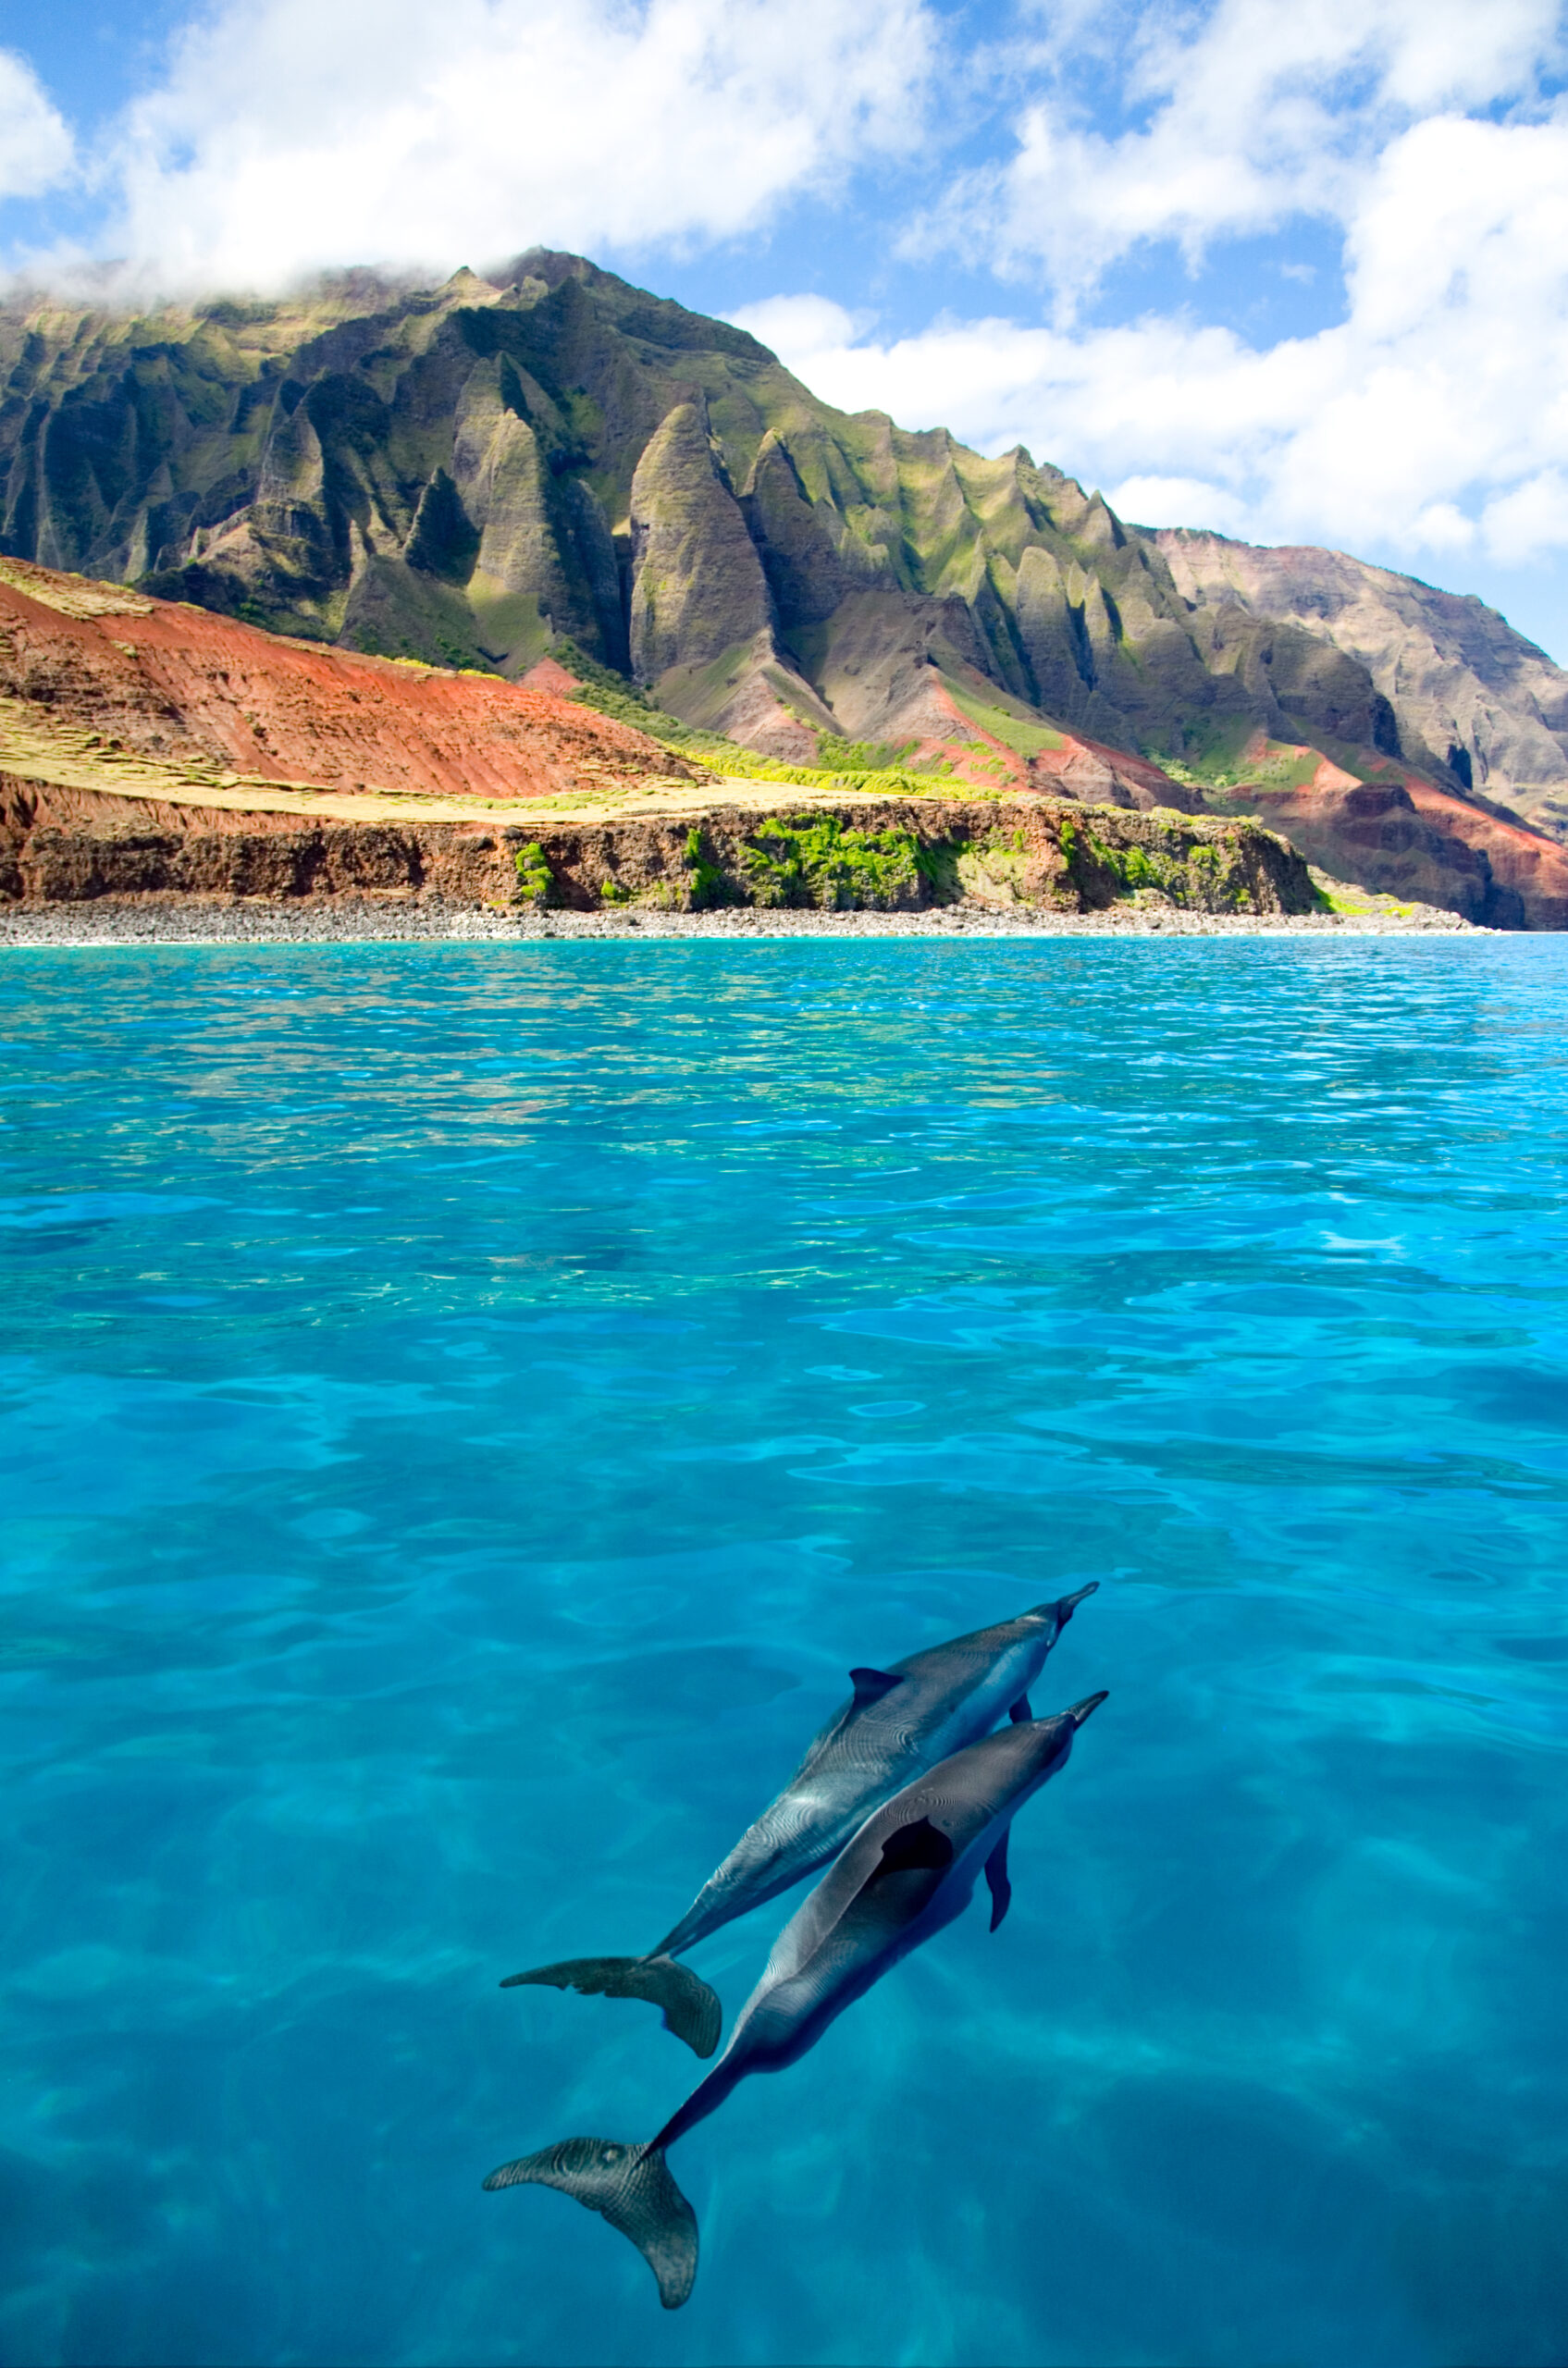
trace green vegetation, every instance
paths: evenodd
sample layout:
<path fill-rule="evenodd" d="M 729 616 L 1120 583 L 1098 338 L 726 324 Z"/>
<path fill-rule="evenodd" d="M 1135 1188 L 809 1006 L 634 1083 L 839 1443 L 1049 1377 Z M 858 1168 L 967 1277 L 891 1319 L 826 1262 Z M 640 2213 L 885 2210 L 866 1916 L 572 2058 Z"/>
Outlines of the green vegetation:
<path fill-rule="evenodd" d="M 982 700 L 945 673 L 942 684 L 962 713 L 987 734 L 1027 759 L 1065 746 L 1063 734 L 1054 727 L 1018 717 L 999 704 Z"/>
<path fill-rule="evenodd" d="M 883 773 L 902 768 L 918 742 L 910 741 L 898 745 L 878 742 L 852 741 L 824 732 L 817 734 L 818 766 L 835 774 Z"/>
<path fill-rule="evenodd" d="M 930 771 L 899 768 L 870 772 L 830 771 L 821 768 L 791 764 L 760 756 L 729 742 L 712 743 L 701 753 L 701 761 L 731 776 L 805 787 L 823 792 L 848 790 L 882 796 L 920 796 L 932 795 L 936 784 L 955 778 L 947 766 Z"/>
<path fill-rule="evenodd" d="M 517 850 L 513 859 L 518 884 L 515 901 L 541 910 L 551 902 L 555 892 L 554 878 L 540 842 L 534 841 Z"/>
<path fill-rule="evenodd" d="M 921 847 L 919 859 L 920 870 L 931 885 L 933 901 L 942 905 L 971 895 L 989 905 L 1037 902 L 1044 890 L 1037 857 L 1032 857 L 1024 829 L 994 828 L 978 837 L 957 837 Z"/>
<path fill-rule="evenodd" d="M 1363 919 L 1385 917 L 1409 919 L 1415 910 L 1414 905 L 1387 894 L 1361 890 L 1352 885 L 1333 880 L 1315 869 L 1312 874 L 1315 910 L 1343 917 Z"/>
<path fill-rule="evenodd" d="M 1199 790 L 1223 794 L 1253 785 L 1292 789 L 1306 785 L 1317 771 L 1323 753 L 1318 747 L 1263 739 L 1245 719 L 1229 718 L 1219 723 L 1189 723 L 1180 731 L 1181 752 L 1173 756 L 1147 746 L 1144 750 L 1171 778 Z"/>
<path fill-rule="evenodd" d="M 765 906 L 813 906 L 842 909 L 892 909 L 911 897 L 921 879 L 920 849 L 912 832 L 893 828 L 865 832 L 846 826 L 839 815 L 771 817 L 759 826 L 744 853 L 747 880 L 755 902 Z"/>
<path fill-rule="evenodd" d="M 607 878 L 601 882 L 600 894 L 602 902 L 608 905 L 618 906 L 629 905 L 633 900 L 633 892 L 631 888 L 612 876 Z"/>
<path fill-rule="evenodd" d="M 697 730 L 655 705 L 640 686 L 591 657 L 569 638 L 562 638 L 549 653 L 567 672 L 577 677 L 579 687 L 568 695 L 574 700 L 699 760 L 706 760 L 709 750 L 728 753 L 733 745 L 720 736 Z"/>
<path fill-rule="evenodd" d="M 957 839 L 918 845 L 915 857 L 917 870 L 928 885 L 933 904 L 945 905 L 959 901 L 964 892 L 964 883 L 960 874 L 960 864 L 971 853 L 971 841 Z"/>
<path fill-rule="evenodd" d="M 1160 746 L 1144 743 L 1143 753 L 1176 781 L 1201 790 L 1227 790 L 1258 777 L 1257 762 L 1249 760 L 1246 752 L 1256 737 L 1254 725 L 1245 717 L 1231 716 L 1217 720 L 1206 716 L 1184 721 L 1172 735 L 1177 745 L 1169 754 Z"/>
<path fill-rule="evenodd" d="M 706 857 L 700 830 L 694 826 L 687 832 L 684 849 L 684 860 L 688 878 L 692 909 L 702 909 L 724 901 L 727 883 L 723 870 Z"/>

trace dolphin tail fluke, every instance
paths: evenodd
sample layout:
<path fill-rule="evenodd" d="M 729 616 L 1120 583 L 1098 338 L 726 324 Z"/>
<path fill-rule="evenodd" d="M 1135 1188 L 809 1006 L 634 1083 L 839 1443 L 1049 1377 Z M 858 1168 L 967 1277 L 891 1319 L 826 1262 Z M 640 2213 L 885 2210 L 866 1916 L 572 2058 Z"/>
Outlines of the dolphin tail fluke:
<path fill-rule="evenodd" d="M 644 1999 L 661 2007 L 664 2026 L 689 2045 L 700 2059 L 711 2056 L 717 2046 L 723 2016 L 721 2003 L 713 1990 L 685 1966 L 658 1953 L 648 1957 L 603 1956 L 564 1961 L 534 1968 L 505 1979 L 500 1986 L 546 1985 L 589 1994 Z"/>
<path fill-rule="evenodd" d="M 639 2249 L 653 2272 L 664 2309 L 678 2309 L 690 2296 L 698 2267 L 698 2234 L 695 2214 L 669 2170 L 662 2149 L 579 2136 L 500 2166 L 482 2182 L 488 2191 L 523 2184 L 539 2184 L 556 2188 L 599 2214 Z"/>

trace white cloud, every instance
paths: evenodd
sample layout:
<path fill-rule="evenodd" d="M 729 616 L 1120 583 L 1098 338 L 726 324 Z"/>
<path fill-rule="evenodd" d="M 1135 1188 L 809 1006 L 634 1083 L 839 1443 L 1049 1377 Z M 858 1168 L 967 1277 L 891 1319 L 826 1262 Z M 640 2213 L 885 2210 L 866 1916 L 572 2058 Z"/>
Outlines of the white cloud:
<path fill-rule="evenodd" d="M 1116 504 L 1149 524 L 1204 524 L 1267 542 L 1309 540 L 1404 555 L 1475 551 L 1505 565 L 1568 545 L 1568 115 L 1533 123 L 1478 121 L 1446 113 L 1391 138 L 1365 176 L 1348 233 L 1346 318 L 1318 333 L 1255 350 L 1229 330 L 1164 315 L 1113 328 L 1033 327 L 1003 319 L 936 322 L 920 335 L 878 345 L 815 300 L 801 311 L 777 300 L 738 314 L 829 400 L 849 408 L 880 407 L 908 426 L 945 425 L 991 451 L 1016 442 L 1114 492 Z"/>
<path fill-rule="evenodd" d="M 1120 518 L 1146 525 L 1182 524 L 1227 534 L 1242 534 L 1247 524 L 1246 504 L 1230 491 L 1198 477 L 1145 475 L 1130 476 L 1106 489 L 1106 498 Z"/>
<path fill-rule="evenodd" d="M 1562 469 L 1549 467 L 1488 504 L 1483 524 L 1488 546 L 1504 564 L 1526 564 L 1549 550 L 1568 547 L 1568 477 Z"/>
<path fill-rule="evenodd" d="M 36 196 L 59 183 L 71 171 L 74 160 L 73 142 L 68 128 L 42 89 L 33 71 L 24 59 L 10 51 L 0 50 L 0 198 Z"/>
<path fill-rule="evenodd" d="M 1518 101 L 1560 53 L 1559 0 L 1219 0 L 1206 12 L 1146 5 L 1129 21 L 1113 11 L 1098 27 L 1076 12 L 1057 24 L 1032 59 L 1035 84 L 1015 124 L 1015 154 L 960 178 L 907 241 L 911 250 L 947 244 L 1010 271 L 1044 270 L 1066 319 L 1113 263 L 1142 244 L 1173 240 L 1194 265 L 1216 238 L 1266 231 L 1296 216 L 1350 222 L 1385 141 L 1429 115 Z M 1076 97 L 1087 68 L 1101 108 L 1108 97 L 1139 120 L 1114 133 L 1087 123 Z"/>
<path fill-rule="evenodd" d="M 475 266 L 534 243 L 588 250 L 724 238 L 756 227 L 787 196 L 829 183 L 861 156 L 899 146 L 915 135 L 934 34 L 920 0 L 451 0 L 436 10 L 425 0 L 232 0 L 184 34 L 167 82 L 130 109 L 111 170 L 124 196 L 107 240 L 168 286 L 274 287 L 302 272 L 353 262 Z"/>

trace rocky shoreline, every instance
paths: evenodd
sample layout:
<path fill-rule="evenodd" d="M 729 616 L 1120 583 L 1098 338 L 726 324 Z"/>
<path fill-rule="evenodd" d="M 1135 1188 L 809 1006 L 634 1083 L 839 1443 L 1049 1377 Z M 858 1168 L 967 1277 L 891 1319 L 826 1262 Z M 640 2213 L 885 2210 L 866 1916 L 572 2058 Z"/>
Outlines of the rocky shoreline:
<path fill-rule="evenodd" d="M 1237 915 L 1131 905 L 1089 914 L 969 904 L 905 912 L 730 908 L 700 913 L 648 912 L 495 911 L 429 898 L 408 902 L 342 897 L 253 902 L 142 896 L 0 909 L 0 948 L 78 948 L 133 945 L 431 942 L 513 943 L 606 941 L 912 938 L 975 941 L 1006 939 L 1490 934 L 1441 909 L 1368 899 L 1364 911 Z"/>

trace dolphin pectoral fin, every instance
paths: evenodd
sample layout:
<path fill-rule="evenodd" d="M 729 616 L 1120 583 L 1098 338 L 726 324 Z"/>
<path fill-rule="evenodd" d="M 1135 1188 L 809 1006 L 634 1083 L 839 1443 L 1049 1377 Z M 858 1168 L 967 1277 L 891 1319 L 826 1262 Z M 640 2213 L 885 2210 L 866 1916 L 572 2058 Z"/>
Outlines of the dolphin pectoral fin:
<path fill-rule="evenodd" d="M 1021 1723 L 1033 1720 L 1033 1713 L 1027 1694 L 1020 1696 L 1009 1708 L 1009 1718 L 1013 1723 Z"/>
<path fill-rule="evenodd" d="M 580 2136 L 500 2166 L 484 2179 L 484 2189 L 493 2191 L 521 2184 L 540 2184 L 557 2189 L 600 2214 L 639 2250 L 652 2269 L 665 2310 L 681 2308 L 690 2295 L 698 2268 L 698 2233 L 695 2213 L 670 2173 L 662 2150 Z"/>
<path fill-rule="evenodd" d="M 717 2046 L 723 2016 L 721 2003 L 715 1992 L 688 1967 L 663 1955 L 648 1957 L 601 1957 L 565 1961 L 534 1968 L 504 1980 L 500 1986 L 546 1985 L 589 1994 L 643 1999 L 661 2006 L 665 2028 L 687 2043 L 700 2059 L 711 2056 Z"/>
<path fill-rule="evenodd" d="M 854 1708 L 862 1709 L 878 1701 L 905 1682 L 903 1675 L 888 1672 L 867 1667 L 857 1667 L 848 1671 L 854 1690 Z"/>
<path fill-rule="evenodd" d="M 1004 1833 L 985 1864 L 984 1872 L 993 1901 L 989 1930 L 994 1934 L 1006 1915 L 1012 1894 L 1012 1888 L 1007 1868 L 1007 1855 L 1010 1827 Z"/>

